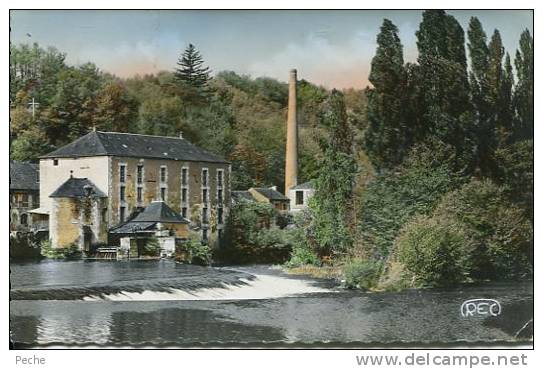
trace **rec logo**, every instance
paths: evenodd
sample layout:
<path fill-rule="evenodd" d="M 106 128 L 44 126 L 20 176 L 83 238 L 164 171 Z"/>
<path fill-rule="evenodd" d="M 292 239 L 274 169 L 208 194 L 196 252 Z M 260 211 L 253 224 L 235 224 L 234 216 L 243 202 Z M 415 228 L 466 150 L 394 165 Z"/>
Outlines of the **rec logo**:
<path fill-rule="evenodd" d="M 471 299 L 463 302 L 461 306 L 461 314 L 463 317 L 482 316 L 497 316 L 501 314 L 502 310 L 500 303 L 496 300 L 492 299 Z"/>

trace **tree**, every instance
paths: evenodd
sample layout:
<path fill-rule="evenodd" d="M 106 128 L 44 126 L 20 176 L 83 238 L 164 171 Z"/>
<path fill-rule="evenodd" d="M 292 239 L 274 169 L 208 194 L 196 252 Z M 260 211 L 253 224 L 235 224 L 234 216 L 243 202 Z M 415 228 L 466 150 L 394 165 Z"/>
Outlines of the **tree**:
<path fill-rule="evenodd" d="M 470 91 L 468 82 L 463 30 L 455 18 L 440 10 L 432 10 L 423 12 L 423 19 L 417 32 L 417 44 L 419 52 L 417 73 L 418 87 L 420 95 L 419 105 L 421 120 L 419 136 L 434 136 L 445 143 L 453 146 L 456 151 L 456 160 L 454 164 L 457 169 L 462 169 L 467 173 L 473 171 L 477 149 L 475 126 L 475 113 L 470 100 Z"/>
<path fill-rule="evenodd" d="M 124 85 L 117 81 L 113 81 L 108 83 L 98 91 L 96 98 L 96 108 L 94 120 L 94 126 L 100 130 L 122 132 L 135 132 L 137 127 L 134 124 L 136 117 L 135 101 L 128 94 Z"/>
<path fill-rule="evenodd" d="M 356 171 L 356 165 L 352 151 L 352 131 L 348 125 L 343 95 L 334 89 L 329 97 L 323 119 L 323 123 L 329 132 L 329 139 L 322 142 L 323 157 L 320 163 L 320 169 L 315 182 L 316 191 L 310 202 L 310 207 L 313 213 L 313 220 L 312 224 L 319 255 L 344 254 L 352 246 L 352 229 L 353 225 L 352 216 L 352 190 L 354 178 Z"/>
<path fill-rule="evenodd" d="M 515 61 L 515 65 L 517 73 L 517 84 L 514 93 L 513 103 L 516 117 L 515 126 L 515 135 L 516 139 L 532 139 L 534 131 L 534 119 L 533 93 L 534 83 L 534 68 L 533 39 L 529 31 L 525 30 L 521 35 L 519 43 L 519 48 L 516 53 Z"/>
<path fill-rule="evenodd" d="M 177 67 L 175 71 L 175 80 L 183 87 L 190 87 L 200 92 L 205 90 L 210 79 L 210 69 L 204 65 L 204 60 L 193 44 L 189 44 L 177 62 Z"/>
<path fill-rule="evenodd" d="M 376 54 L 372 60 L 369 80 L 374 88 L 365 90 L 368 99 L 367 112 L 369 125 L 365 135 L 365 146 L 373 164 L 379 167 L 391 167 L 401 162 L 407 149 L 411 146 L 413 133 L 409 124 L 405 121 L 407 104 L 405 100 L 406 76 L 404 65 L 402 45 L 398 35 L 398 29 L 389 19 L 384 19 L 380 32 L 377 38 L 377 49 Z"/>

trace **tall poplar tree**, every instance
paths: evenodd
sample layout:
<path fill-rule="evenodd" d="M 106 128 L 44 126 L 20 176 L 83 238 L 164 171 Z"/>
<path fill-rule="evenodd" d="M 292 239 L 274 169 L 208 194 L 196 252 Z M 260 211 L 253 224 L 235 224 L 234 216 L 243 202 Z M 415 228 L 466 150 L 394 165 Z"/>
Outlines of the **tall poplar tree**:
<path fill-rule="evenodd" d="M 376 53 L 372 60 L 369 80 L 374 87 L 365 91 L 368 99 L 367 113 L 369 125 L 365 135 L 365 146 L 371 161 L 378 167 L 391 167 L 401 162 L 412 141 L 412 131 L 406 119 L 406 111 L 407 105 L 405 99 L 406 72 L 404 66 L 403 51 L 401 42 L 398 35 L 398 29 L 389 19 L 384 19 L 377 38 L 377 48 Z"/>
<path fill-rule="evenodd" d="M 419 53 L 418 59 L 420 75 L 420 91 L 421 97 L 420 112 L 424 134 L 432 136 L 455 148 L 456 152 L 454 165 L 460 170 L 469 171 L 473 169 L 476 142 L 474 136 L 475 120 L 474 111 L 470 98 L 464 41 L 464 31 L 455 18 L 440 10 L 428 10 L 423 13 L 423 19 L 416 34 Z"/>
<path fill-rule="evenodd" d="M 517 73 L 517 84 L 515 89 L 513 102 L 516 116 L 515 129 L 517 139 L 533 139 L 534 111 L 533 99 L 534 77 L 534 68 L 533 39 L 529 31 L 525 30 L 521 35 L 519 44 L 519 48 L 516 53 L 515 61 L 515 65 Z"/>

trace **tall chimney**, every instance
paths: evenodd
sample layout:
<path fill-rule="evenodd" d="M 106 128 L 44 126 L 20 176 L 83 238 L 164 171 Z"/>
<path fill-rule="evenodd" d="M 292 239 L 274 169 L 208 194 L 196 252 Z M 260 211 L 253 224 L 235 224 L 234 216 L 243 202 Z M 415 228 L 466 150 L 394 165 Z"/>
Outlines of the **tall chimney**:
<path fill-rule="evenodd" d="M 285 194 L 287 195 L 290 188 L 297 185 L 297 162 L 298 136 L 296 103 L 297 97 L 296 89 L 297 81 L 297 72 L 295 68 L 290 71 L 289 82 L 289 96 L 288 105 L 287 128 L 286 151 L 285 183 Z"/>

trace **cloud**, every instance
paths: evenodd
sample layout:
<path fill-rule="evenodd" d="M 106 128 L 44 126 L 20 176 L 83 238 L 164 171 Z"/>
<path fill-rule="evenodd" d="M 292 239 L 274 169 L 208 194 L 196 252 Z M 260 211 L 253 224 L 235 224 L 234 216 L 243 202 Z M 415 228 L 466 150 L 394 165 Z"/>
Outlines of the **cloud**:
<path fill-rule="evenodd" d="M 316 33 L 310 34 L 300 42 L 294 42 L 287 44 L 283 50 L 268 58 L 250 63 L 248 67 L 248 72 L 255 77 L 260 76 L 273 77 L 282 80 L 286 80 L 289 68 L 297 68 L 299 77 L 324 86 L 328 88 L 347 88 L 351 87 L 362 88 L 368 84 L 369 62 L 375 51 L 375 36 L 361 31 L 354 34 L 350 39 L 333 42 L 328 38 Z"/>

